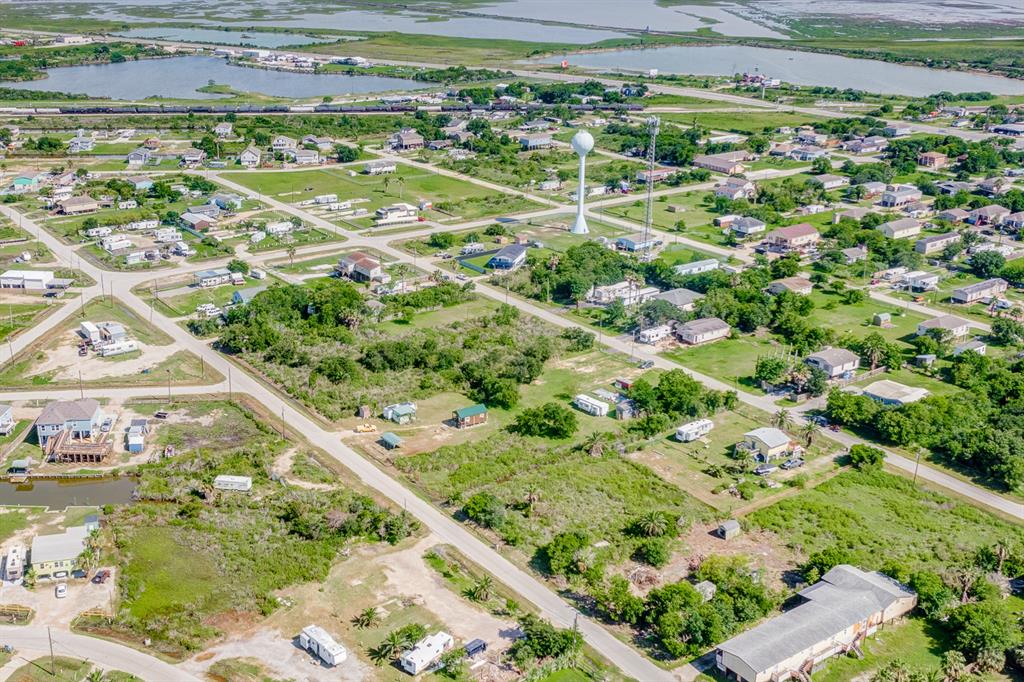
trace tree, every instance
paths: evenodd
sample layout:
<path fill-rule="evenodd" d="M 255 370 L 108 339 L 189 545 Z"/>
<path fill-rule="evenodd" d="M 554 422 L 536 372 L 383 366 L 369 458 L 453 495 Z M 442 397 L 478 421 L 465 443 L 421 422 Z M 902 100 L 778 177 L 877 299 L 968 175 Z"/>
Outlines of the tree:
<path fill-rule="evenodd" d="M 578 572 L 576 561 L 577 552 L 589 546 L 589 539 L 584 534 L 574 531 L 558 533 L 547 545 L 542 548 L 542 555 L 546 559 L 549 571 L 554 575 L 567 575 Z"/>
<path fill-rule="evenodd" d="M 659 537 L 650 537 L 642 540 L 638 546 L 634 554 L 635 559 L 656 568 L 660 568 L 667 564 L 671 555 L 670 549 L 668 543 L 665 538 Z"/>
<path fill-rule="evenodd" d="M 506 514 L 505 505 L 493 494 L 489 492 L 481 492 L 473 495 L 466 502 L 462 510 L 469 519 L 486 528 L 496 529 L 501 527 L 504 523 Z"/>
<path fill-rule="evenodd" d="M 968 262 L 974 274 L 984 279 L 996 277 L 1001 271 L 1006 263 L 1006 258 L 1000 253 L 996 251 L 983 251 L 973 254 Z"/>
<path fill-rule="evenodd" d="M 943 676 L 943 682 L 961 682 L 967 678 L 968 673 L 967 662 L 963 654 L 959 651 L 954 650 L 950 650 L 943 653 L 942 659 L 941 672 Z"/>
<path fill-rule="evenodd" d="M 849 455 L 851 464 L 859 470 L 871 470 L 880 468 L 885 458 L 885 453 L 881 449 L 861 444 L 856 444 L 850 447 Z"/>
<path fill-rule="evenodd" d="M 780 409 L 772 416 L 772 426 L 781 430 L 787 430 L 792 427 L 793 420 L 788 410 L 784 409 Z"/>
<path fill-rule="evenodd" d="M 486 602 L 490 600 L 493 594 L 494 582 L 490 575 L 485 574 L 478 579 L 470 589 L 470 596 L 474 601 L 481 602 Z"/>
<path fill-rule="evenodd" d="M 466 651 L 464 647 L 456 647 L 442 654 L 440 661 L 441 667 L 440 674 L 451 679 L 464 679 L 466 671 Z"/>
<path fill-rule="evenodd" d="M 296 248 L 292 243 L 287 246 L 286 252 L 289 258 L 290 265 L 294 265 L 294 257 L 296 253 Z"/>
<path fill-rule="evenodd" d="M 954 647 L 969 658 L 977 660 L 984 652 L 997 652 L 1001 655 L 1020 640 L 1020 635 L 1015 619 L 1002 600 L 990 600 L 964 604 L 956 608 L 949 614 L 948 627 L 952 634 Z"/>
<path fill-rule="evenodd" d="M 669 519 L 663 512 L 657 511 L 647 511 L 638 520 L 636 524 L 637 529 L 643 534 L 649 537 L 658 537 L 662 536 L 667 532 L 669 524 Z"/>
<path fill-rule="evenodd" d="M 226 266 L 230 272 L 240 273 L 244 275 L 249 273 L 250 267 L 248 263 L 240 259 L 232 259 Z"/>
<path fill-rule="evenodd" d="M 535 408 L 529 408 L 522 411 L 508 428 L 512 432 L 528 436 L 539 436 L 556 439 L 563 439 L 568 438 L 574 434 L 578 427 L 577 417 L 574 411 L 557 403 L 551 402 Z"/>
<path fill-rule="evenodd" d="M 788 368 L 788 363 L 781 358 L 775 357 L 759 357 L 756 362 L 755 371 L 753 376 L 756 381 L 771 384 L 778 383 L 784 376 Z"/>
<path fill-rule="evenodd" d="M 371 606 L 365 609 L 352 619 L 353 625 L 358 629 L 365 629 L 376 626 L 380 621 L 380 615 L 377 609 Z"/>
<path fill-rule="evenodd" d="M 354 161 L 358 159 L 361 151 L 357 148 L 339 144 L 334 146 L 334 152 L 336 160 L 340 163 L 345 163 Z"/>
<path fill-rule="evenodd" d="M 934 572 L 926 571 L 921 571 L 912 575 L 909 585 L 918 595 L 918 606 L 928 618 L 940 618 L 948 604 L 952 601 L 953 593 L 940 576 Z"/>
<path fill-rule="evenodd" d="M 801 434 L 804 438 L 805 442 L 805 447 L 811 447 L 814 438 L 820 431 L 820 426 L 814 421 L 808 420 L 801 429 Z"/>
<path fill-rule="evenodd" d="M 998 318 L 992 322 L 991 333 L 991 337 L 996 344 L 1007 346 L 1015 346 L 1024 343 L 1024 324 L 1015 320 L 1007 318 Z"/>

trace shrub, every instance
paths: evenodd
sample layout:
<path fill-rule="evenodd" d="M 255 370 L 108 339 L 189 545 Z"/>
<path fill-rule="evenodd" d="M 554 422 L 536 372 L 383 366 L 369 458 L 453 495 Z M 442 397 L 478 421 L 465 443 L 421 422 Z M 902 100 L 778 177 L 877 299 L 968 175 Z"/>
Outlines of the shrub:
<path fill-rule="evenodd" d="M 635 559 L 656 568 L 660 568 L 667 564 L 671 555 L 668 542 L 665 538 L 658 537 L 644 538 L 638 546 L 634 554 Z"/>

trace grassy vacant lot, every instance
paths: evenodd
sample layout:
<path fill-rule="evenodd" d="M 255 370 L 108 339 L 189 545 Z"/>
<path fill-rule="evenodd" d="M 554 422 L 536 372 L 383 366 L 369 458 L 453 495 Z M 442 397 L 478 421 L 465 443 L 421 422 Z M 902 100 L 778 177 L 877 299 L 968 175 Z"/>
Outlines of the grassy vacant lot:
<path fill-rule="evenodd" d="M 367 209 L 371 214 L 379 207 L 400 202 L 415 204 L 422 200 L 433 202 L 435 209 L 424 214 L 428 217 L 440 220 L 453 216 L 468 220 L 485 216 L 524 210 L 535 206 L 532 202 L 509 196 L 456 179 L 399 164 L 398 173 L 381 176 L 371 176 L 361 173 L 350 177 L 348 170 L 326 168 L 299 172 L 226 172 L 223 177 L 280 200 L 295 203 L 323 194 L 336 194 L 340 201 L 357 200 L 355 207 Z M 354 224 L 368 227 L 370 223 L 368 218 L 359 218 Z"/>
<path fill-rule="evenodd" d="M 28 515 L 24 510 L 4 509 L 0 513 L 0 541 L 5 540 L 24 528 L 28 526 Z"/>
<path fill-rule="evenodd" d="M 113 670 L 104 672 L 88 661 L 60 656 L 52 660 L 48 657 L 40 658 L 29 662 L 14 671 L 7 679 L 11 682 L 51 682 L 55 680 L 64 680 L 70 682 L 84 682 L 85 680 L 103 682 L 141 682 L 141 679 L 122 671 Z M 4 658 L 9 658 L 5 653 Z"/>
<path fill-rule="evenodd" d="M 848 471 L 812 489 L 754 512 L 746 518 L 749 523 L 775 532 L 791 547 L 802 553 L 809 553 L 836 546 L 850 553 L 855 564 L 876 570 L 888 561 L 904 563 L 912 569 L 926 568 L 940 572 L 980 547 L 1007 540 L 1024 541 L 1024 529 L 985 512 L 971 505 L 925 489 L 904 478 L 881 471 L 869 472 Z"/>
<path fill-rule="evenodd" d="M 30 327 L 51 306 L 41 302 L 37 304 L 32 303 L 0 304 L 0 341 L 6 340 L 10 336 L 23 329 Z"/>
<path fill-rule="evenodd" d="M 709 519 L 710 510 L 675 486 L 664 481 L 648 468 L 622 457 L 610 447 L 594 456 L 584 447 L 569 446 L 553 447 L 541 440 L 526 439 L 502 433 L 485 440 L 479 440 L 400 460 L 396 465 L 433 499 L 450 504 L 453 511 L 474 494 L 487 492 L 495 496 L 507 507 L 506 520 L 500 532 L 506 541 L 518 546 L 528 557 L 558 533 L 572 530 L 584 532 L 593 542 L 607 541 L 610 555 L 619 559 L 628 556 L 632 539 L 628 534 L 628 526 L 644 511 L 660 509 L 680 518 L 684 528 L 694 521 Z M 527 501 L 532 497 L 536 500 L 532 505 Z"/>
<path fill-rule="evenodd" d="M 684 225 L 680 233 L 688 237 L 720 246 L 725 246 L 727 241 L 722 229 L 712 225 L 715 215 L 707 209 L 703 202 L 708 193 L 704 191 L 692 191 L 664 197 L 664 201 L 659 198 L 654 204 L 652 216 L 652 224 L 657 230 L 674 231 L 681 220 Z M 645 219 L 646 209 L 642 201 L 638 200 L 632 204 L 626 204 L 600 209 L 606 213 L 613 216 L 630 220 L 642 225 Z"/>
<path fill-rule="evenodd" d="M 794 127 L 820 120 L 813 116 L 787 112 L 765 111 L 745 111 L 743 112 L 703 112 L 672 114 L 662 114 L 663 120 L 688 125 L 696 124 L 705 128 L 743 133 L 751 133 L 772 132 L 782 126 Z"/>

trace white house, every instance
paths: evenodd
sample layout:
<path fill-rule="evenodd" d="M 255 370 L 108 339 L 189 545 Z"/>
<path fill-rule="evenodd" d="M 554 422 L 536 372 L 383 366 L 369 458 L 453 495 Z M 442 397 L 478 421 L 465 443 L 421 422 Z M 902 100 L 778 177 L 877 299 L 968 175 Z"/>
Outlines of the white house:
<path fill-rule="evenodd" d="M 709 433 L 714 427 L 712 420 L 704 418 L 693 421 L 682 425 L 677 428 L 675 436 L 678 441 L 683 442 L 691 442 L 700 438 Z"/>
<path fill-rule="evenodd" d="M 912 218 L 900 218 L 879 225 L 877 229 L 888 238 L 893 239 L 902 239 L 917 235 L 921 232 L 921 226 L 919 222 Z"/>
<path fill-rule="evenodd" d="M 637 341 L 646 344 L 654 344 L 672 335 L 672 325 L 668 324 L 665 324 L 640 330 L 637 334 Z"/>
<path fill-rule="evenodd" d="M 718 269 L 721 264 L 719 260 L 712 258 L 674 265 L 673 269 L 674 273 L 681 276 L 685 276 L 703 273 Z"/>
<path fill-rule="evenodd" d="M 403 653 L 400 659 L 400 664 L 405 671 L 413 675 L 418 675 L 440 658 L 443 653 L 454 646 L 454 638 L 443 630 L 425 637 L 415 644 L 413 648 Z"/>
<path fill-rule="evenodd" d="M 860 359 L 857 354 L 843 348 L 827 348 L 811 354 L 805 358 L 805 363 L 823 371 L 831 379 L 837 378 L 855 370 L 860 366 Z"/>
<path fill-rule="evenodd" d="M 417 207 L 407 203 L 398 203 L 390 206 L 378 208 L 374 217 L 374 225 L 379 226 L 395 225 L 418 221 L 419 213 Z"/>
<path fill-rule="evenodd" d="M 687 344 L 694 345 L 711 342 L 727 337 L 731 331 L 730 325 L 717 317 L 711 317 L 693 320 L 677 325 L 675 329 L 675 334 L 680 341 Z"/>
<path fill-rule="evenodd" d="M 584 394 L 579 394 L 574 397 L 573 402 L 574 406 L 590 415 L 595 416 L 604 417 L 608 415 L 610 408 L 608 404 Z"/>
<path fill-rule="evenodd" d="M 251 490 L 252 486 L 252 478 L 247 476 L 225 475 L 218 475 L 215 479 L 213 485 L 215 489 L 227 491 L 247 492 Z"/>
<path fill-rule="evenodd" d="M 641 287 L 637 284 L 627 280 L 614 284 L 603 286 L 594 286 L 587 298 L 588 302 L 602 306 L 608 305 L 615 301 L 620 301 L 627 306 L 645 302 L 659 293 L 659 289 L 655 287 Z"/>
<path fill-rule="evenodd" d="M 919 323 L 916 332 L 918 336 L 928 334 L 930 330 L 935 329 L 942 330 L 950 335 L 954 339 L 966 337 L 970 331 L 970 323 L 966 320 L 953 315 L 942 315 Z"/>
<path fill-rule="evenodd" d="M 320 626 L 310 625 L 303 628 L 298 637 L 298 643 L 303 648 L 317 656 L 329 666 L 335 666 L 344 662 L 347 658 L 347 650 Z"/>

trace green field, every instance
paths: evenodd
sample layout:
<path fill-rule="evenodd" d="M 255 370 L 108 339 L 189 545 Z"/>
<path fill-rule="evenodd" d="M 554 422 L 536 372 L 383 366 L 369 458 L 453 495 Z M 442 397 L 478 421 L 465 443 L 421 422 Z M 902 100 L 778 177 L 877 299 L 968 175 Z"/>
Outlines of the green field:
<path fill-rule="evenodd" d="M 0 342 L 21 330 L 32 326 L 51 306 L 45 303 L 34 304 L 30 303 L 4 304 L 0 303 Z"/>
<path fill-rule="evenodd" d="M 810 115 L 786 112 L 766 111 L 745 111 L 743 112 L 700 112 L 680 114 L 663 114 L 663 120 L 688 125 L 696 124 L 704 128 L 749 134 L 752 133 L 771 132 L 780 127 L 794 127 L 823 120 Z"/>
<path fill-rule="evenodd" d="M 223 177 L 258 192 L 289 203 L 297 203 L 321 194 L 336 194 L 340 201 L 356 200 L 355 208 L 364 208 L 371 214 L 378 208 L 400 202 L 417 204 L 421 201 L 433 201 L 434 209 L 422 212 L 425 217 L 437 220 L 461 219 L 466 220 L 492 215 L 517 212 L 538 207 L 533 202 L 503 194 L 456 179 L 400 164 L 398 172 L 390 175 L 372 176 L 360 173 L 354 176 L 341 169 L 321 169 L 292 172 L 224 172 Z M 369 218 L 358 218 L 353 221 L 358 226 L 370 226 Z M 336 219 L 328 213 L 328 219 Z"/>

